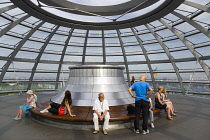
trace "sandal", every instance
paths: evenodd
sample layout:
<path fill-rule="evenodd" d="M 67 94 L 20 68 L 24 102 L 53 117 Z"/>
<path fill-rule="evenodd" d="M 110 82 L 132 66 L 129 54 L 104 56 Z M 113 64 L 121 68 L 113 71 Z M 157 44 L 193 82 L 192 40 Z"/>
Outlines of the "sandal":
<path fill-rule="evenodd" d="M 172 116 L 168 117 L 167 118 L 167 119 L 172 120 L 173 120 Z"/>
<path fill-rule="evenodd" d="M 174 113 L 171 115 L 176 116 L 178 115 Z"/>

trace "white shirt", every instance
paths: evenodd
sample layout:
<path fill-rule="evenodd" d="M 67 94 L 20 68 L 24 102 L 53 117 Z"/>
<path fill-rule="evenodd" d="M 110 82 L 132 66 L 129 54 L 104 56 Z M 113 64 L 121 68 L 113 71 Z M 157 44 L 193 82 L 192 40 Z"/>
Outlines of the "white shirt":
<path fill-rule="evenodd" d="M 149 102 L 152 102 L 151 98 L 149 98 Z"/>
<path fill-rule="evenodd" d="M 108 102 L 105 98 L 102 103 L 101 101 L 100 103 L 100 100 L 98 99 L 96 99 L 92 110 L 96 110 L 100 113 L 106 111 L 104 110 L 109 110 Z"/>

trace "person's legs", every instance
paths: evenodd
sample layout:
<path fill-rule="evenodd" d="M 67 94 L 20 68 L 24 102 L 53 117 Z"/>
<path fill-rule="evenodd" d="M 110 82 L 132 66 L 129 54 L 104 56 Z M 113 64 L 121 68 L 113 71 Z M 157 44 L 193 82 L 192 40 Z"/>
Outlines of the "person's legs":
<path fill-rule="evenodd" d="M 98 121 L 98 116 L 95 112 L 93 115 L 93 119 L 94 125 L 95 130 L 99 130 L 99 126 L 98 123 L 99 119 Z"/>
<path fill-rule="evenodd" d="M 134 123 L 134 128 L 135 130 L 139 130 L 139 120 L 141 111 L 140 104 L 140 100 L 139 100 L 135 102 L 135 109 L 136 109 Z"/>
<path fill-rule="evenodd" d="M 17 120 L 21 120 L 22 118 L 21 119 L 22 115 L 22 111 L 23 112 L 21 108 L 19 106 L 18 112 L 15 118 L 12 119 Z"/>
<path fill-rule="evenodd" d="M 151 127 L 154 128 L 155 127 L 154 124 L 154 118 L 153 111 L 151 110 L 149 110 L 150 116 Z"/>
<path fill-rule="evenodd" d="M 167 117 L 169 120 L 173 120 L 173 118 L 171 116 L 171 107 L 167 105 L 166 109 L 167 111 Z"/>
<path fill-rule="evenodd" d="M 149 110 L 150 116 L 150 120 L 153 124 L 154 121 L 154 117 L 153 112 L 152 110 Z"/>
<path fill-rule="evenodd" d="M 141 103 L 142 108 L 143 122 L 142 126 L 142 130 L 147 131 L 148 127 L 148 114 L 149 106 L 149 102 L 145 101 L 146 100 L 141 100 L 142 104 Z"/>
<path fill-rule="evenodd" d="M 107 112 L 106 116 L 105 114 L 104 123 L 103 130 L 107 129 L 105 130 L 109 129 L 108 128 L 110 116 L 109 112 Z"/>
<path fill-rule="evenodd" d="M 15 118 L 21 118 L 22 110 L 20 107 L 18 110 L 18 112 Z"/>

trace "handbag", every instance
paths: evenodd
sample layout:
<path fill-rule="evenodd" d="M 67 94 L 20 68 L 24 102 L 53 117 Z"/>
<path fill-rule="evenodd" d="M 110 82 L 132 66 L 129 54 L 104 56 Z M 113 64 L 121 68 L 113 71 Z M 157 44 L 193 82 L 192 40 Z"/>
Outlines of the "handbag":
<path fill-rule="evenodd" d="M 66 109 L 64 108 L 59 108 L 58 111 L 58 115 L 61 116 L 65 115 L 65 113 Z"/>

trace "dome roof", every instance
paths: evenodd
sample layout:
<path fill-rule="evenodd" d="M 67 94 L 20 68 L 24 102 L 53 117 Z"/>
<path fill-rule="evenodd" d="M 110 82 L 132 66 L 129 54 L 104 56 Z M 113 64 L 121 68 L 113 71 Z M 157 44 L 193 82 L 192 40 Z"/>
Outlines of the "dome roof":
<path fill-rule="evenodd" d="M 129 86 L 130 77 L 135 76 L 136 80 L 143 74 L 147 76 L 147 80 L 154 89 L 158 85 L 163 85 L 170 91 L 175 91 L 185 93 L 209 93 L 210 77 L 209 69 L 210 65 L 210 5 L 209 0 L 204 0 L 200 1 L 196 0 L 129 0 L 117 1 L 106 0 L 102 2 L 92 3 L 92 1 L 62 0 L 30 0 L 26 1 L 20 0 L 4 0 L 0 2 L 0 45 L 0 91 L 12 91 L 17 92 L 28 89 L 39 90 L 57 90 L 61 88 L 68 77 L 69 70 L 68 67 L 78 65 L 116 65 L 125 67 L 124 74 Z"/>

